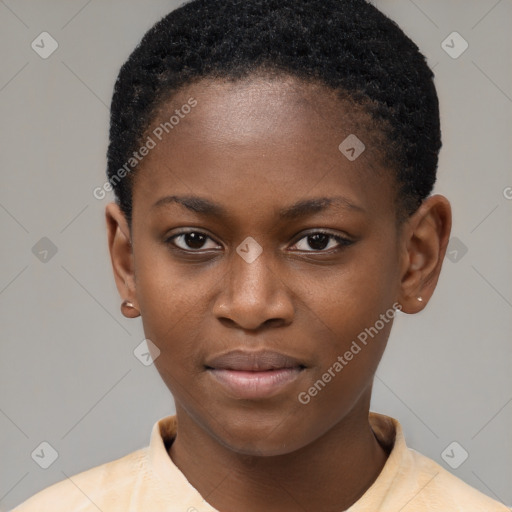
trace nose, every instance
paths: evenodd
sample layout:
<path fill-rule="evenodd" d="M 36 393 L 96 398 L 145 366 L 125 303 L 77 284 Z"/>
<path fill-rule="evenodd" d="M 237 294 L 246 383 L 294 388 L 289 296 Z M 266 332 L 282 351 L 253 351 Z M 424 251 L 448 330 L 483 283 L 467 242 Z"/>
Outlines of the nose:
<path fill-rule="evenodd" d="M 291 323 L 294 313 L 294 307 L 291 298 L 293 294 L 276 268 L 272 265 L 271 258 L 263 251 L 258 258 L 250 263 L 246 262 L 236 251 L 232 254 L 228 272 L 221 284 L 222 290 L 216 298 L 213 310 L 214 315 L 220 320 L 231 324 L 245 330 L 257 330 L 264 327 L 273 326 L 283 326 Z"/>

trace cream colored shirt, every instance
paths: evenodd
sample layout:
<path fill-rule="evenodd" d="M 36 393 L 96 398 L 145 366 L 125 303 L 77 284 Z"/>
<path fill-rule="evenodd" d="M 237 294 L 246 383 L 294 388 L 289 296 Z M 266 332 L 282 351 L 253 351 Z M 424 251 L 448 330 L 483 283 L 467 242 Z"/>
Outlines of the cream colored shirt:
<path fill-rule="evenodd" d="M 169 445 L 176 433 L 176 416 L 168 416 L 155 423 L 148 446 L 118 459 L 85 471 L 53 485 L 36 494 L 16 508 L 11 512 L 125 512 L 218 512 L 209 505 L 175 465 L 169 456 L 164 443 Z M 471 487 L 431 460 L 406 446 L 402 429 L 398 421 L 386 416 L 370 412 L 370 424 L 380 444 L 392 450 L 380 474 L 373 484 L 359 500 L 349 508 L 350 512 L 508 512 L 508 508 Z"/>

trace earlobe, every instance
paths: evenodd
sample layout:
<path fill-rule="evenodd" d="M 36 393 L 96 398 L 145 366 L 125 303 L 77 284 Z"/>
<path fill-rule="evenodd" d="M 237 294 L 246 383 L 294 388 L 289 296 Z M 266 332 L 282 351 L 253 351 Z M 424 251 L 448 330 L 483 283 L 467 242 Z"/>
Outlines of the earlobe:
<path fill-rule="evenodd" d="M 422 310 L 427 304 L 435 289 L 441 270 L 449 239 L 451 228 L 451 209 L 450 204 L 444 196 L 435 195 L 426 199 L 418 209 L 410 218 L 403 230 L 402 250 L 403 262 L 400 287 L 400 296 L 399 300 L 405 313 L 413 314 Z"/>
<path fill-rule="evenodd" d="M 134 270 L 133 251 L 128 223 L 124 214 L 116 203 L 108 203 L 105 211 L 109 250 L 117 289 L 123 301 L 121 308 L 123 315 L 127 317 L 132 318 L 139 316 L 139 308 L 137 302 Z"/>

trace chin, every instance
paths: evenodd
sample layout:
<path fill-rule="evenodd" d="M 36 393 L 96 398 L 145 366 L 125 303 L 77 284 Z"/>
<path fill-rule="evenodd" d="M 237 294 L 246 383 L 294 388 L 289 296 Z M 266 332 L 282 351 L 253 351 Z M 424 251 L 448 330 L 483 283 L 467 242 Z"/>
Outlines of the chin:
<path fill-rule="evenodd" d="M 302 421 L 295 419 L 294 415 L 285 410 L 277 414 L 271 414 L 260 411 L 249 414 L 242 410 L 238 410 L 228 414 L 218 414 L 217 418 L 222 417 L 222 423 L 210 424 L 209 433 L 221 444 L 235 453 L 248 456 L 274 456 L 287 454 L 295 451 L 308 444 L 305 432 L 306 424 Z"/>

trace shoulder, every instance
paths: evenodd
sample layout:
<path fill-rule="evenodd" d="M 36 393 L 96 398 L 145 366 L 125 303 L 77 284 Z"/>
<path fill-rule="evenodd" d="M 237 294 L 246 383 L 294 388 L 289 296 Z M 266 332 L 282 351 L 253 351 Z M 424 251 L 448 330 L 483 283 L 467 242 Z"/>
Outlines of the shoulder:
<path fill-rule="evenodd" d="M 431 459 L 409 448 L 416 474 L 422 475 L 423 484 L 414 499 L 416 507 L 421 504 L 426 510 L 462 512 L 480 512 L 484 510 L 488 512 L 511 512 L 508 507 L 482 493 L 448 471 Z M 424 510 L 419 506 L 419 510 Z"/>
<path fill-rule="evenodd" d="M 409 511 L 448 512 L 511 512 L 508 507 L 482 493 L 451 473 L 433 460 L 407 446 L 401 425 L 395 418 L 375 413 L 370 413 L 370 422 L 375 435 L 383 447 L 389 451 L 388 459 L 381 473 L 370 489 L 356 505 L 350 512 L 363 512 L 367 510 L 379 510 L 383 512 Z"/>
<path fill-rule="evenodd" d="M 34 512 L 38 511 L 67 512 L 87 512 L 91 511 L 97 512 L 102 506 L 115 501 L 116 508 L 128 510 L 129 499 L 138 480 L 144 477 L 147 471 L 146 462 L 147 448 L 143 448 L 120 458 L 95 467 L 64 479 L 40 491 L 16 507 L 10 512 Z"/>

